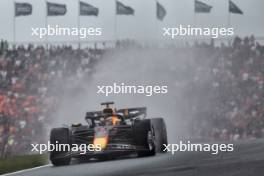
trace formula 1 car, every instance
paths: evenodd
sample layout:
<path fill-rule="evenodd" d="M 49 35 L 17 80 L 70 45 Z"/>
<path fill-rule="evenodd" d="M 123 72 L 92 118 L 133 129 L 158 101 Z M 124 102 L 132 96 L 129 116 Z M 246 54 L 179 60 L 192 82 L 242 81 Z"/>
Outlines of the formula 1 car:
<path fill-rule="evenodd" d="M 87 112 L 85 119 L 87 121 L 87 125 L 78 124 L 74 124 L 69 127 L 53 128 L 50 134 L 50 143 L 54 145 L 62 144 L 72 146 L 83 146 L 84 144 L 87 146 L 92 144 L 95 146 L 100 146 L 100 150 L 89 150 L 89 148 L 84 152 L 81 150 L 54 150 L 50 152 L 50 157 L 51 163 L 55 166 L 66 165 L 70 164 L 71 158 L 87 158 L 85 159 L 95 158 L 101 160 L 110 159 L 125 155 L 133 154 L 137 154 L 138 157 L 151 156 L 156 155 L 154 154 L 164 152 L 165 148 L 163 144 L 167 144 L 167 135 L 166 126 L 163 118 L 151 118 L 147 119 L 146 107 L 121 109 L 117 110 L 109 106 L 115 103 L 113 102 L 106 102 L 100 104 L 106 107 L 101 111 Z"/>

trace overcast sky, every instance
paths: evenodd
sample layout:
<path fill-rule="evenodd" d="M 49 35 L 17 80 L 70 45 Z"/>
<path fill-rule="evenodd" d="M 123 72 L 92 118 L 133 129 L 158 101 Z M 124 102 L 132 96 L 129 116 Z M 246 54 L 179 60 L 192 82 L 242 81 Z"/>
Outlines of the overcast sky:
<path fill-rule="evenodd" d="M 189 24 L 194 25 L 194 0 L 158 0 L 167 9 L 167 15 L 163 21 L 161 22 L 156 19 L 156 7 L 155 0 L 119 0 L 123 3 L 135 9 L 135 16 L 117 16 L 117 28 L 118 38 L 147 39 L 153 39 L 157 37 L 158 32 L 157 28 L 168 27 L 176 27 L 180 24 L 186 25 Z M 231 23 L 235 30 L 235 35 L 248 35 L 252 34 L 263 37 L 264 35 L 264 24 L 263 20 L 264 14 L 264 0 L 231 0 L 241 8 L 245 15 L 239 15 L 231 14 Z M 115 0 L 82 0 L 99 8 L 99 17 L 81 17 L 81 27 L 101 27 L 103 30 L 103 36 L 95 39 L 93 37 L 87 40 L 114 40 Z M 17 41 L 39 41 L 39 39 L 35 37 L 31 37 L 31 27 L 44 27 L 45 21 L 46 8 L 44 0 L 16 0 L 16 2 L 30 2 L 33 6 L 33 14 L 30 16 L 16 18 L 16 35 Z M 211 27 L 227 27 L 228 9 L 228 0 L 200 0 L 213 6 L 210 14 L 196 14 L 196 26 Z M 1 24 L 0 31 L 0 38 L 11 40 L 13 39 L 13 19 L 14 9 L 12 0 L 0 0 L 0 20 Z M 61 26 L 72 27 L 77 27 L 78 9 L 78 0 L 48 0 L 51 2 L 66 3 L 68 12 L 65 16 L 57 17 L 48 17 L 47 22 L 52 25 L 57 24 Z M 77 40 L 77 38 L 71 37 L 56 37 L 48 40 L 60 41 L 71 40 Z"/>

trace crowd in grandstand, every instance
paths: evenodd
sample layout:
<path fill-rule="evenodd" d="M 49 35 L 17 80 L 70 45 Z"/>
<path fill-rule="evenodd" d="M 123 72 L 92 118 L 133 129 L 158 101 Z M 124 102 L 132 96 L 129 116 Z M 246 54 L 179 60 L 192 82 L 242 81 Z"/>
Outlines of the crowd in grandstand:
<path fill-rule="evenodd" d="M 45 130 L 45 125 L 50 123 L 52 115 L 55 111 L 60 97 L 63 93 L 62 87 L 70 81 L 82 79 L 87 75 L 90 74 L 92 65 L 100 55 L 100 51 L 93 49 L 73 49 L 70 47 L 54 47 L 47 50 L 42 47 L 34 47 L 32 46 L 9 49 L 7 43 L 1 42 L 0 59 L 0 152 L 0 156 L 5 156 L 11 154 L 20 154 L 29 152 L 30 144 L 33 143 L 44 143 L 43 138 Z"/>
<path fill-rule="evenodd" d="M 185 53 L 192 53 L 195 61 L 193 78 L 185 93 L 191 98 L 189 104 L 191 116 L 196 117 L 193 121 L 193 125 L 192 132 L 197 136 L 209 138 L 216 140 L 231 140 L 263 137 L 264 129 L 264 47 L 256 42 L 253 37 L 243 39 L 237 38 L 229 45 L 214 46 L 214 44 L 198 44 L 184 48 Z M 66 82 L 80 79 L 84 79 L 91 74 L 91 70 L 95 61 L 101 56 L 102 51 L 95 49 L 73 49 L 70 47 L 52 47 L 48 49 L 32 46 L 9 49 L 7 42 L 2 42 L 0 48 L 0 155 L 3 156 L 10 154 L 19 154 L 28 152 L 28 145 L 35 142 L 44 143 L 43 134 L 45 130 L 45 124 L 49 124 L 52 120 L 52 115 L 55 111 L 61 96 L 63 96 L 63 90 L 59 88 Z M 210 74 L 210 79 L 204 79 L 202 72 L 206 72 Z"/>
<path fill-rule="evenodd" d="M 235 38 L 231 46 L 214 47 L 213 45 L 204 45 L 197 46 L 194 52 L 195 54 L 195 60 L 200 66 L 207 62 L 209 63 L 209 67 L 205 64 L 207 68 L 205 68 L 211 76 L 203 82 L 199 73 L 203 71 L 203 67 L 197 67 L 193 82 L 187 94 L 195 100 L 190 105 L 195 120 L 193 132 L 201 137 L 205 137 L 217 140 L 226 140 L 249 139 L 259 138 L 264 136 L 264 65 L 264 47 L 255 41 L 254 37 L 252 36 L 243 39 Z"/>

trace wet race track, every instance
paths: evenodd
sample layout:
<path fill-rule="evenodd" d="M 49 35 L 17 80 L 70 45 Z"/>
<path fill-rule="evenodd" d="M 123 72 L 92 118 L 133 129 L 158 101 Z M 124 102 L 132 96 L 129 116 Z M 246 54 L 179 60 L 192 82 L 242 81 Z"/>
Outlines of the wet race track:
<path fill-rule="evenodd" d="M 122 175 L 131 176 L 143 176 L 152 175 L 173 176 L 177 175 L 178 176 L 259 176 L 264 175 L 264 140 L 254 140 L 234 143 L 234 152 L 224 153 L 220 153 L 216 156 L 206 152 L 178 152 L 173 155 L 169 153 L 163 154 L 159 154 L 153 157 L 141 158 L 125 158 L 101 162 L 97 161 L 91 161 L 79 164 L 72 164 L 69 166 L 55 167 L 48 165 L 33 169 L 19 172 L 7 175 L 36 176 L 124 176 Z"/>

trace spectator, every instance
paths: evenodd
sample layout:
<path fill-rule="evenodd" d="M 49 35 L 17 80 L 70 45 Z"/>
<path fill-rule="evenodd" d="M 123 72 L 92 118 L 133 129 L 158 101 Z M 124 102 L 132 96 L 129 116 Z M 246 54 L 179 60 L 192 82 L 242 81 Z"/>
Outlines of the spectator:
<path fill-rule="evenodd" d="M 1 156 L 6 155 L 24 154 L 30 151 L 29 149 L 31 141 L 40 142 L 43 140 L 45 130 L 45 126 L 52 122 L 51 115 L 55 111 L 60 93 L 58 89 L 58 83 L 66 83 L 70 76 L 73 79 L 83 79 L 83 77 L 89 73 L 90 62 L 95 60 L 100 54 L 100 50 L 82 49 L 75 50 L 70 47 L 54 47 L 49 50 L 47 50 L 42 47 L 34 47 L 30 45 L 28 48 L 22 46 L 8 50 L 7 44 L 2 40 L 0 47 L 1 52 L 0 53 L 0 151 Z"/>

